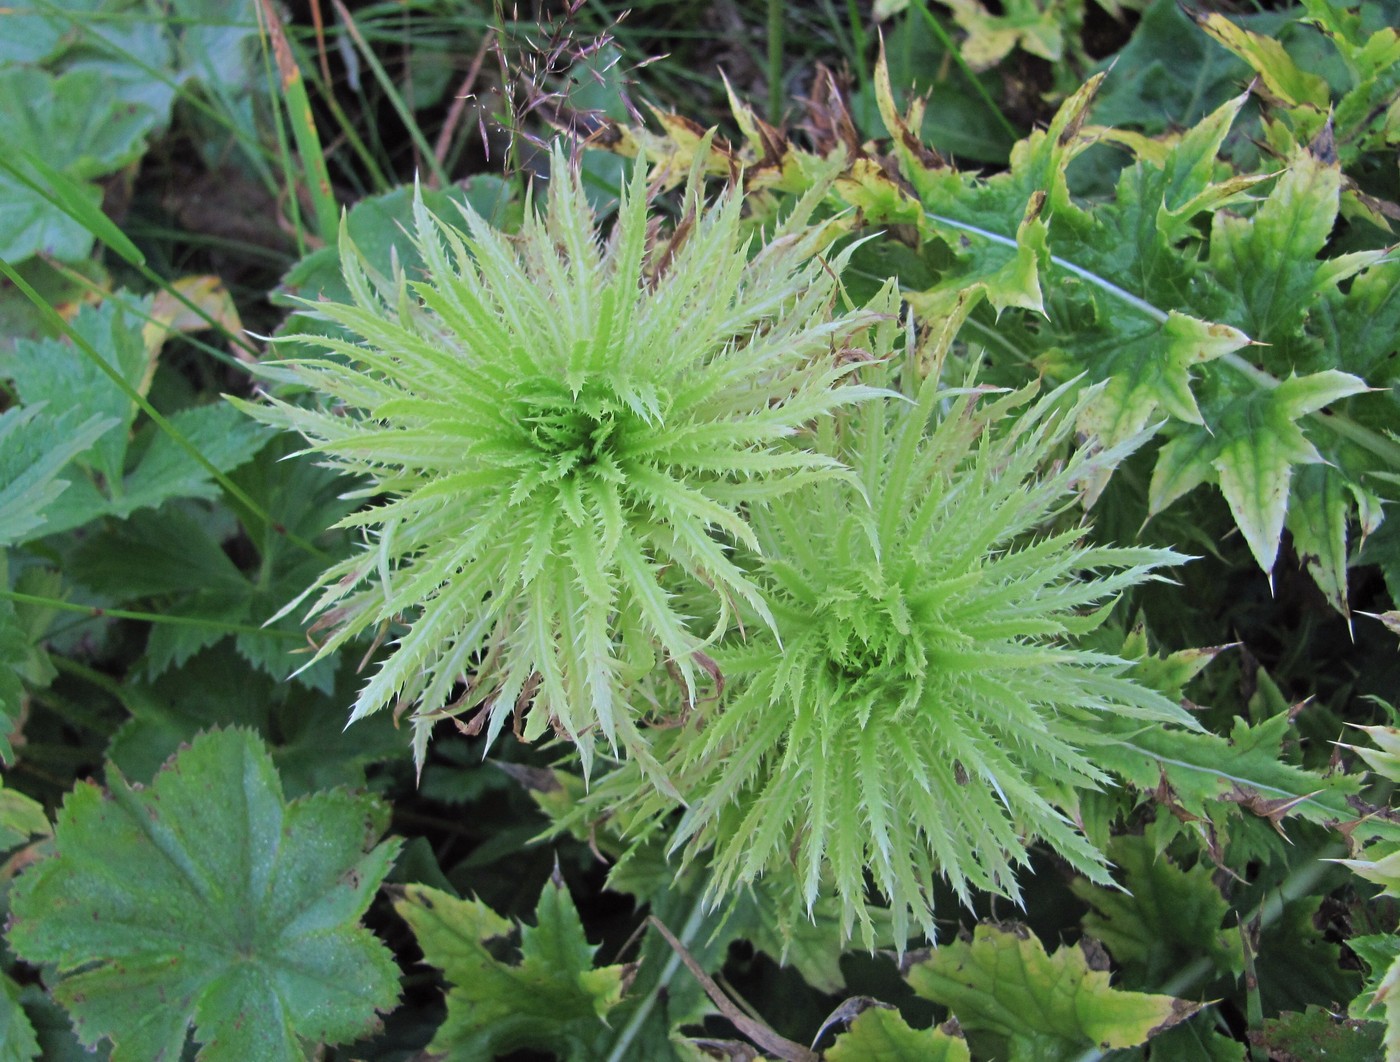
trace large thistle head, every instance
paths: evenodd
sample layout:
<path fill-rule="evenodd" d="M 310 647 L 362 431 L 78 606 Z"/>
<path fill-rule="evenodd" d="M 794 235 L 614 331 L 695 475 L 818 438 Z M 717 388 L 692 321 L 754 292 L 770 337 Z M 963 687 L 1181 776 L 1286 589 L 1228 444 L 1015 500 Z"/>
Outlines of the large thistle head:
<path fill-rule="evenodd" d="M 321 349 L 276 363 L 268 374 L 308 388 L 319 400 L 245 406 L 255 417 L 302 433 L 322 462 L 368 481 L 371 504 L 341 523 L 364 531 L 366 549 L 323 573 L 311 611 L 330 632 L 323 655 L 366 631 L 388 632 L 392 650 L 358 695 L 352 719 L 391 704 L 414 707 L 419 761 L 433 720 L 478 710 L 468 725 L 496 732 L 511 717 L 529 740 L 552 729 L 579 742 L 586 766 L 596 736 L 648 759 L 639 719 L 647 705 L 637 681 L 666 665 L 693 691 L 698 651 L 740 604 L 771 621 L 760 587 L 729 556 L 735 545 L 758 549 L 743 504 L 843 472 L 837 460 L 793 442 L 816 418 L 876 392 L 845 381 L 852 367 L 834 356 L 844 337 L 870 322 L 868 311 L 839 312 L 841 257 L 822 259 L 836 229 L 808 224 L 822 190 L 813 191 L 755 251 L 735 191 L 707 204 L 694 175 L 669 239 L 659 239 L 640 162 L 605 240 L 573 166 L 555 150 L 544 210 L 529 207 L 518 235 L 498 233 L 468 207 L 463 232 L 415 202 L 413 239 L 427 276 L 378 276 L 342 230 L 339 249 L 352 304 L 316 303 L 313 310 L 359 340 L 316 339 Z M 676 605 L 677 588 L 700 586 L 717 601 L 719 621 L 700 629 Z"/>
<path fill-rule="evenodd" d="M 966 902 L 974 888 L 1017 897 L 1016 869 L 1038 839 L 1091 879 L 1106 881 L 1105 860 L 1064 811 L 1076 789 L 1098 788 L 1107 778 L 1093 763 L 1093 717 L 1105 713 L 1196 727 L 1180 706 L 1129 679 L 1125 661 L 1075 645 L 1124 591 L 1184 557 L 1165 549 L 1116 549 L 1091 543 L 1075 515 L 1077 483 L 1127 452 L 1080 451 L 1063 460 L 1076 412 L 1061 390 L 1032 402 L 1033 387 L 1009 396 L 973 387 L 942 390 L 905 371 L 906 402 L 867 404 L 824 427 L 825 451 L 853 468 L 858 481 L 822 483 L 803 496 L 756 506 L 751 521 L 763 555 L 754 568 L 775 622 L 711 651 L 725 678 L 726 697 L 673 736 L 664 763 L 687 802 L 672 844 L 706 863 L 715 900 L 766 874 L 786 880 L 799 917 L 824 893 L 838 898 L 847 935 L 859 921 L 867 943 L 873 939 L 869 903 L 889 904 L 898 941 L 915 925 L 932 939 L 932 888 L 940 874 Z M 672 810 L 660 794 L 646 794 L 627 770 L 594 788 L 594 807 L 617 812 L 624 829 L 650 833 Z M 887 354 L 894 341 L 884 323 L 869 349 Z M 877 382 L 889 359 L 861 370 Z"/>

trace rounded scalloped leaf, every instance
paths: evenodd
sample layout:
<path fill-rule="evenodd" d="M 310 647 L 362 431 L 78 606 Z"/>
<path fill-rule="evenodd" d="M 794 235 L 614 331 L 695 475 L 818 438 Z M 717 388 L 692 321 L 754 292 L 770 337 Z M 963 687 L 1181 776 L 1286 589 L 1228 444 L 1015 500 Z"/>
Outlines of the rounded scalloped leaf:
<path fill-rule="evenodd" d="M 57 815 L 54 856 L 28 868 L 14 885 L 9 943 L 24 960 L 57 968 L 51 994 L 68 1009 L 85 1046 L 109 1037 L 114 1061 L 179 1058 L 192 1026 L 201 1062 L 303 1059 L 299 1040 L 340 1044 L 370 1032 L 398 997 L 398 969 L 389 951 L 358 922 L 397 853 L 397 841 L 374 844 L 387 825 L 387 808 L 375 798 L 342 790 L 324 791 L 287 803 L 267 748 L 251 731 L 206 732 L 175 755 L 148 788 L 131 785 L 111 766 L 109 789 L 80 782 Z"/>

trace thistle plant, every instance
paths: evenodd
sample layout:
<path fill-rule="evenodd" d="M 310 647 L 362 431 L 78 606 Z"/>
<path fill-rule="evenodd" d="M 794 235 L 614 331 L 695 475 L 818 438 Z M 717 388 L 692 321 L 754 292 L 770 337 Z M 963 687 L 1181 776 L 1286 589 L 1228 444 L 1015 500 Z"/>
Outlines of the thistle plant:
<path fill-rule="evenodd" d="M 911 362 L 902 373 L 908 401 L 867 404 L 823 428 L 824 452 L 852 466 L 858 481 L 817 483 L 805 495 L 756 506 L 751 521 L 762 552 L 754 571 L 775 623 L 712 650 L 727 685 L 722 703 L 696 714 L 669 742 L 664 764 L 689 804 L 675 829 L 671 848 L 707 862 L 712 900 L 768 874 L 790 883 L 795 915 L 808 913 L 823 893 L 838 896 L 847 937 L 857 923 L 873 948 L 870 884 L 891 910 L 896 941 L 905 941 L 914 925 L 933 938 L 932 885 L 941 874 L 966 903 L 975 888 L 1019 899 L 1015 872 L 1037 838 L 1092 881 L 1108 881 L 1104 858 L 1066 812 L 1076 790 L 1100 788 L 1109 778 L 1094 763 L 1092 718 L 1101 713 L 1198 728 L 1177 704 L 1130 679 L 1124 660 L 1074 644 L 1103 620 L 1116 596 L 1185 558 L 1170 550 L 1095 545 L 1074 515 L 1077 484 L 1131 449 L 1083 449 L 1045 469 L 1071 432 L 1078 410 L 1061 389 L 1030 403 L 1034 387 L 998 397 L 977 386 L 941 391 L 932 376 L 921 383 Z M 620 808 L 621 828 L 649 834 L 675 809 L 626 771 L 596 788 L 593 807 Z M 888 360 L 896 328 L 886 320 L 867 345 Z M 861 370 L 874 383 L 890 369 L 876 361 Z"/>
<path fill-rule="evenodd" d="M 657 239 L 643 164 L 638 164 L 605 240 L 570 161 L 554 151 L 545 210 L 528 205 L 520 234 L 506 237 L 464 206 L 465 233 L 415 203 L 415 245 L 429 273 L 424 279 L 377 275 L 343 230 L 338 245 L 352 304 L 316 303 L 313 310 L 359 340 L 317 339 L 322 349 L 273 364 L 264 372 L 320 396 L 310 405 L 281 398 L 243 407 L 259 419 L 300 432 L 322 462 L 366 481 L 370 505 L 341 522 L 365 535 L 364 550 L 329 569 L 312 588 L 323 657 L 368 631 L 388 632 L 393 649 L 358 694 L 352 720 L 391 704 L 413 711 L 415 754 L 420 764 L 433 721 L 476 711 L 465 726 L 495 736 L 509 718 L 529 741 L 551 729 L 578 742 L 586 769 L 598 736 L 654 767 L 640 723 L 650 708 L 644 678 L 668 668 L 693 695 L 706 641 L 724 632 L 739 602 L 764 623 L 774 623 L 759 587 L 730 557 L 735 547 L 761 551 L 743 505 L 844 473 L 838 460 L 793 441 L 816 419 L 877 392 L 846 380 L 854 366 L 834 356 L 845 338 L 870 323 L 868 310 L 836 311 L 844 254 L 822 258 L 838 227 L 809 223 L 824 190 L 814 189 L 754 253 L 736 191 L 707 204 L 693 174 L 670 239 Z M 676 588 L 700 587 L 717 603 L 704 630 L 676 605 Z"/>

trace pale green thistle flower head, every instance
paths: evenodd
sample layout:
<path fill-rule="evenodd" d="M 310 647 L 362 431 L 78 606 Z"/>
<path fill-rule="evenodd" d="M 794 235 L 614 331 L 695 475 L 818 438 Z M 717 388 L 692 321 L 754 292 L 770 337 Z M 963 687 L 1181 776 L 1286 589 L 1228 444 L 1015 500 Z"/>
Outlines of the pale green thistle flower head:
<path fill-rule="evenodd" d="M 391 704 L 414 707 L 415 754 L 420 764 L 433 721 L 475 711 L 467 726 L 495 735 L 512 718 L 528 740 L 552 730 L 578 742 L 586 768 L 597 737 L 638 757 L 656 778 L 641 725 L 646 705 L 635 683 L 667 665 L 693 694 L 699 649 L 724 629 L 738 604 L 771 624 L 761 589 L 731 558 L 733 548 L 759 549 L 744 504 L 846 473 L 837 460 L 801 444 L 812 423 L 837 408 L 880 393 L 853 382 L 834 350 L 873 319 L 869 310 L 841 310 L 839 275 L 847 256 L 822 257 L 841 226 L 810 223 L 825 189 L 817 188 L 755 249 L 733 189 L 708 204 L 693 174 L 670 239 L 657 240 L 644 164 L 639 160 L 606 239 L 585 198 L 577 168 L 556 148 L 543 211 L 528 203 L 519 235 L 503 235 L 467 206 L 464 232 L 414 202 L 414 243 L 427 269 L 425 278 L 376 275 L 342 228 L 339 247 L 351 304 L 316 303 L 313 310 L 359 340 L 315 339 L 320 349 L 272 364 L 266 375 L 308 388 L 318 401 L 242 404 L 254 417 L 302 433 L 321 462 L 368 481 L 373 504 L 341 522 L 365 535 L 365 549 L 322 574 L 311 612 L 330 633 L 322 657 L 365 632 L 387 630 L 392 649 L 361 690 L 352 720 Z M 718 605 L 703 628 L 679 608 L 676 592 L 700 586 Z"/>
<path fill-rule="evenodd" d="M 644 839 L 673 827 L 672 849 L 708 866 L 710 899 L 718 902 L 762 877 L 789 893 L 792 919 L 807 918 L 821 897 L 837 900 L 845 936 L 856 928 L 874 948 L 878 908 L 886 908 L 898 947 L 917 929 L 933 940 L 933 891 L 940 875 L 966 903 L 975 889 L 1018 898 L 1016 871 L 1041 842 L 1090 879 L 1107 883 L 1106 860 L 1067 813 L 1078 790 L 1099 788 L 1109 780 L 1094 763 L 1095 717 L 1112 715 L 1199 729 L 1182 707 L 1131 679 L 1126 661 L 1079 645 L 1122 593 L 1186 558 L 1170 550 L 1095 545 L 1075 515 L 1078 486 L 1140 445 L 1141 437 L 1108 452 L 1086 446 L 1064 458 L 1078 409 L 1062 389 L 1033 401 L 1034 386 L 1011 395 L 973 386 L 943 390 L 921 375 L 911 351 L 899 386 L 909 400 L 866 404 L 822 426 L 823 451 L 852 468 L 857 482 L 830 481 L 753 508 L 750 522 L 760 547 L 751 569 L 775 621 L 710 650 L 725 679 L 725 698 L 696 710 L 657 752 L 687 805 L 675 825 L 676 803 L 645 787 L 630 764 L 596 785 L 581 814 L 613 815 L 618 829 Z M 890 311 L 863 346 L 877 357 L 860 370 L 867 383 L 886 383 L 899 333 Z"/>

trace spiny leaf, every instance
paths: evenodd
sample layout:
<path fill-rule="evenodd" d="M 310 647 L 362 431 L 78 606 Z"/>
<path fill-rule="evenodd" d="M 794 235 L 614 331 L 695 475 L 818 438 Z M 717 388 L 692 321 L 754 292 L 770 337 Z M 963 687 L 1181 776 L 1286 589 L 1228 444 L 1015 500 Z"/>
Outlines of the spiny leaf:
<path fill-rule="evenodd" d="M 1346 944 L 1366 963 L 1369 973 L 1363 991 L 1351 1002 L 1348 1012 L 1352 1017 L 1384 1022 L 1385 1028 L 1384 1041 L 1388 1062 L 1400 1053 L 1400 934 L 1377 934 L 1351 938 Z"/>
<path fill-rule="evenodd" d="M 1329 87 L 1323 78 L 1307 73 L 1299 68 L 1279 41 L 1240 27 L 1222 15 L 1211 13 L 1198 16 L 1198 24 L 1222 45 L 1246 61 L 1262 77 L 1270 92 L 1290 105 L 1307 104 L 1324 111 L 1331 101 Z"/>
<path fill-rule="evenodd" d="M 111 1038 L 114 1061 L 179 1057 L 191 1027 L 203 1060 L 303 1059 L 299 1038 L 338 1044 L 367 1033 L 397 998 L 397 968 L 384 945 L 357 924 L 394 857 L 396 842 L 373 845 L 387 823 L 387 809 L 376 800 L 340 790 L 321 792 L 287 804 L 265 746 L 246 730 L 204 734 L 174 758 L 145 791 L 130 785 L 112 768 L 109 789 L 79 782 L 60 811 L 55 832 L 55 855 L 28 868 L 14 885 L 9 943 L 23 959 L 56 969 L 53 995 L 70 1010 L 84 1045 Z"/>
<path fill-rule="evenodd" d="M 1347 800 L 1361 789 L 1358 779 L 1345 775 L 1321 775 L 1286 762 L 1281 746 L 1291 727 L 1287 712 L 1283 712 L 1255 726 L 1237 718 L 1229 738 L 1210 733 L 1170 734 L 1120 718 L 1097 717 L 1091 727 L 1099 734 L 1091 749 L 1095 763 L 1116 773 L 1138 789 L 1193 820 L 1208 822 L 1222 814 L 1222 801 L 1231 800 L 1245 807 L 1274 808 L 1279 819 L 1292 814 L 1323 825 L 1350 823 L 1360 816 Z M 1381 821 L 1371 821 L 1364 827 L 1400 837 L 1400 830 Z"/>
<path fill-rule="evenodd" d="M 1324 460 L 1296 422 L 1304 414 L 1319 409 L 1335 400 L 1367 390 L 1365 382 L 1349 374 L 1331 370 L 1285 381 L 1272 390 L 1247 393 L 1212 411 L 1210 427 L 1186 427 L 1161 451 L 1149 490 L 1149 512 L 1155 515 L 1201 482 L 1217 481 L 1261 570 L 1272 572 L 1289 502 L 1294 467 Z"/>
<path fill-rule="evenodd" d="M 395 701 L 416 705 L 414 751 L 420 761 L 434 721 L 476 710 L 493 739 L 519 704 L 527 741 L 556 730 L 577 742 L 587 768 L 598 742 L 641 758 L 662 788 L 638 724 L 648 699 L 621 682 L 640 648 L 664 646 L 688 692 L 699 682 L 693 658 L 704 636 L 671 602 L 671 587 L 708 587 L 717 599 L 743 601 L 763 618 L 766 608 L 751 577 L 729 557 L 733 546 L 751 541 L 739 483 L 781 493 L 842 471 L 793 447 L 789 439 L 832 410 L 877 396 L 873 389 L 844 382 L 855 366 L 836 364 L 832 347 L 870 323 L 865 310 L 831 316 L 838 274 L 847 256 L 816 257 L 836 234 L 807 224 L 823 189 L 808 196 L 750 259 L 737 196 L 706 206 L 694 181 L 672 247 L 643 257 L 649 210 L 645 169 L 637 166 L 618 210 L 614 240 L 604 244 L 574 168 L 556 151 L 545 209 L 528 213 L 519 236 L 509 241 L 470 206 L 462 207 L 467 233 L 447 224 L 414 200 L 415 244 L 431 275 L 423 282 L 375 271 L 345 230 L 338 241 L 342 273 L 353 304 L 320 302 L 308 308 L 366 341 L 320 340 L 321 349 L 266 369 L 271 378 L 296 381 L 339 406 L 319 409 L 282 401 L 242 407 L 260 419 L 304 434 L 324 461 L 343 472 L 367 478 L 387 500 L 345 522 L 377 528 L 373 547 L 323 572 L 310 610 L 333 628 L 322 655 L 382 625 L 407 625 L 351 710 L 356 719 Z M 463 698 L 458 687 L 478 663 Z"/>
<path fill-rule="evenodd" d="M 427 1049 L 460 1058 L 488 1058 L 528 1048 L 552 1051 L 571 1059 L 604 1058 L 608 1014 L 622 999 L 636 971 L 629 965 L 594 967 L 592 959 L 598 947 L 587 943 L 579 916 L 563 882 L 557 876 L 543 887 L 536 913 L 536 925 L 520 927 L 520 962 L 499 961 L 487 944 L 512 936 L 517 927 L 480 902 L 460 899 L 427 886 L 411 885 L 394 907 L 413 930 L 428 962 L 440 968 L 448 982 L 447 1017 Z"/>
<path fill-rule="evenodd" d="M 1168 736 L 1164 724 L 1195 725 L 1175 703 L 1125 677 L 1126 661 L 1076 646 L 1072 638 L 1097 623 L 1082 613 L 1181 558 L 1170 551 L 1086 547 L 1076 529 L 1029 538 L 1059 511 L 1076 483 L 1119 455 L 1083 450 L 1043 479 L 1036 470 L 1072 428 L 1076 410 L 1058 411 L 1054 393 L 1028 406 L 1031 389 L 993 401 L 973 387 L 946 394 L 911 373 L 904 382 L 909 402 L 865 407 L 828 436 L 828 452 L 849 464 L 866 493 L 829 483 L 799 502 L 778 500 L 753 516 L 766 564 L 759 568 L 778 628 L 710 649 L 726 680 L 722 706 L 696 710 L 663 761 L 689 800 L 671 843 L 710 867 L 712 895 L 729 895 L 769 873 L 785 879 L 790 919 L 807 918 L 821 897 L 838 898 L 844 934 L 859 930 L 873 948 L 871 881 L 888 904 L 897 948 L 915 931 L 934 934 L 929 877 L 940 873 L 964 899 L 977 889 L 1019 896 L 1015 868 L 1026 861 L 1026 839 L 1037 835 L 1087 875 L 1106 881 L 1102 857 L 1057 804 L 1070 791 L 1096 788 L 1104 778 L 1086 748 L 1098 744 L 1096 718 L 1133 718 Z M 659 811 L 625 771 L 597 788 L 589 803 L 647 819 Z M 886 365 L 897 323 L 892 312 L 864 343 Z M 881 368 L 871 364 L 868 379 L 884 381 Z"/>

